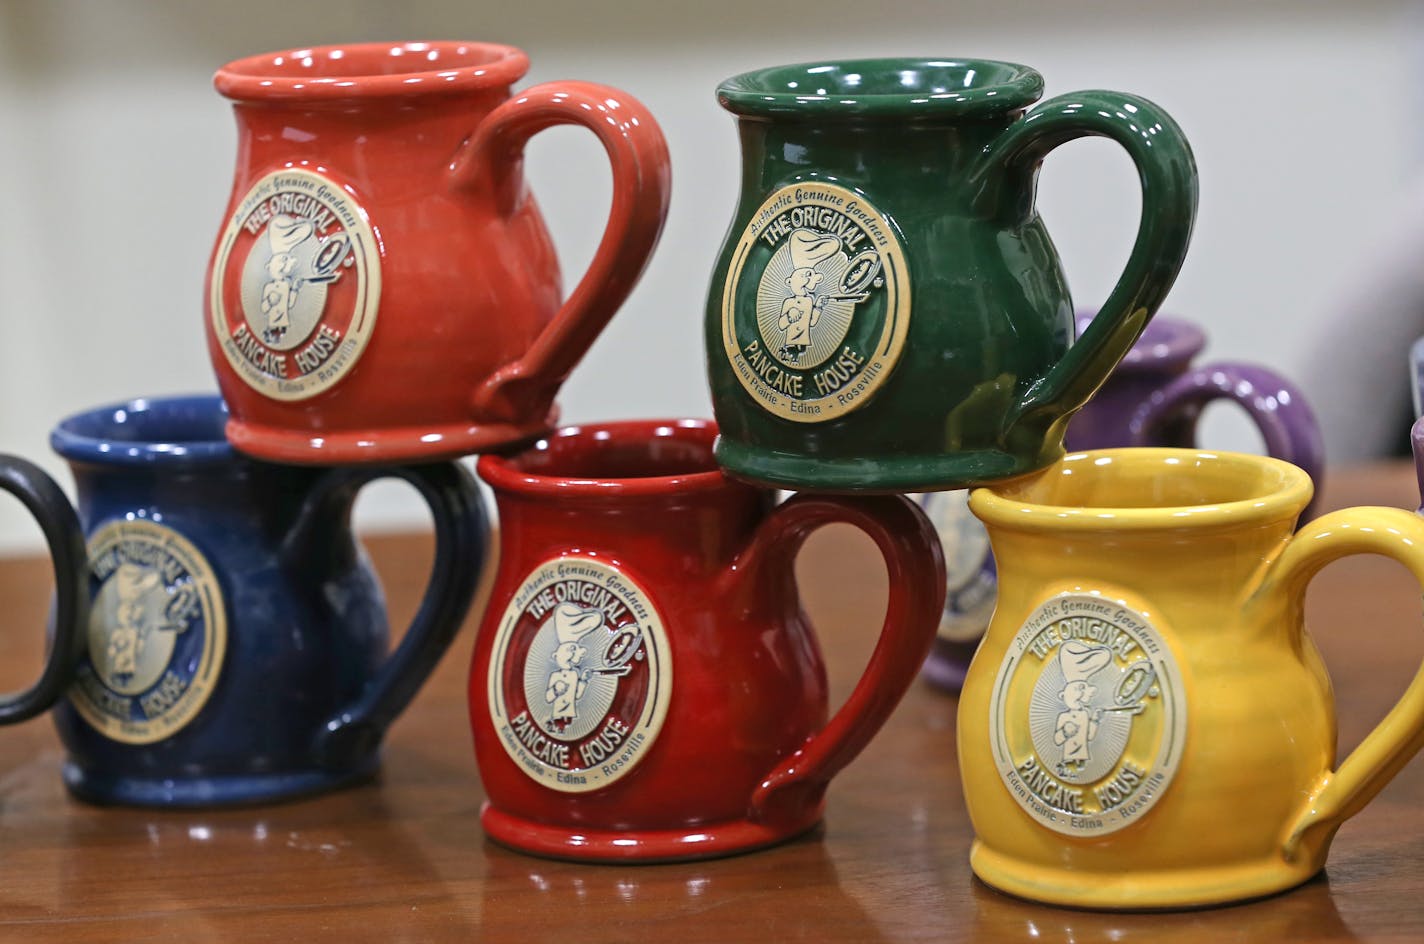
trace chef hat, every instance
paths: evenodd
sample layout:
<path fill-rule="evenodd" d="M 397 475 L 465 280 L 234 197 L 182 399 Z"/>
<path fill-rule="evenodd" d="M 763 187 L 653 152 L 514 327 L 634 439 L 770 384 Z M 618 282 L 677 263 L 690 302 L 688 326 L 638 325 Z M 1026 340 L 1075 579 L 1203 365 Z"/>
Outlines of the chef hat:
<path fill-rule="evenodd" d="M 297 219 L 285 214 L 280 214 L 273 217 L 268 227 L 268 236 L 273 254 L 288 252 L 315 232 L 314 224 L 309 220 Z"/>
<path fill-rule="evenodd" d="M 583 609 L 570 602 L 562 602 L 555 607 L 553 617 L 555 629 L 560 644 L 578 642 L 582 637 L 603 626 L 603 612 L 596 608 Z"/>
<path fill-rule="evenodd" d="M 1085 681 L 1112 661 L 1111 650 L 1105 646 L 1090 646 L 1078 641 L 1070 641 L 1063 644 L 1060 650 L 1060 665 L 1066 682 Z"/>
<path fill-rule="evenodd" d="M 158 586 L 160 581 L 159 573 L 155 570 L 130 562 L 125 562 L 119 566 L 115 572 L 116 589 L 120 600 L 126 603 L 137 601 L 141 595 Z"/>
<path fill-rule="evenodd" d="M 807 229 L 799 229 L 792 232 L 789 238 L 788 243 L 793 269 L 810 268 L 836 253 L 841 247 L 841 239 L 832 235 L 823 235 Z"/>

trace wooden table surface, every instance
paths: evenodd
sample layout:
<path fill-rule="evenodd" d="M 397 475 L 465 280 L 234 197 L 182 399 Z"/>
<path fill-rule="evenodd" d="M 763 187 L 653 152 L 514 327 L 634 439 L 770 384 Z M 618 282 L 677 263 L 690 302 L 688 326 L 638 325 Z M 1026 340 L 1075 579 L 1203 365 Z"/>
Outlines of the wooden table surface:
<path fill-rule="evenodd" d="M 477 822 L 482 793 L 472 753 L 464 689 L 477 614 L 473 614 L 434 677 L 390 733 L 379 780 L 324 797 L 262 808 L 192 812 L 93 808 L 68 798 L 60 783 L 61 747 L 46 717 L 0 732 L 0 941 L 506 941 L 590 944 L 606 941 L 1154 941 L 1424 941 L 1424 759 L 1417 759 L 1362 813 L 1340 830 L 1326 873 L 1297 890 L 1246 905 L 1183 913 L 1113 915 L 1057 909 L 1009 899 L 972 879 L 967 860 L 971 834 L 955 766 L 955 699 L 918 683 L 880 735 L 831 787 L 826 823 L 809 836 L 768 851 L 703 863 L 649 866 L 597 866 L 543 861 L 487 843 Z M 1398 564 L 1370 556 L 1334 563 L 1317 578 L 1308 596 L 1307 619 L 1331 669 L 1339 702 L 1342 757 L 1389 708 L 1424 656 L 1419 590 Z M 858 674 L 883 608 L 885 578 L 867 540 L 844 528 L 818 533 L 799 560 L 808 610 L 820 625 L 835 697 L 844 696 Z M 49 584 L 47 562 L 13 558 L 0 563 L 8 630 L 0 640 L 0 688 L 18 688 L 36 671 Z M 430 557 L 425 535 L 369 539 L 398 626 L 411 612 Z M 1325 492 L 1327 508 L 1363 503 L 1415 507 L 1412 469 L 1399 463 L 1337 473 Z"/>

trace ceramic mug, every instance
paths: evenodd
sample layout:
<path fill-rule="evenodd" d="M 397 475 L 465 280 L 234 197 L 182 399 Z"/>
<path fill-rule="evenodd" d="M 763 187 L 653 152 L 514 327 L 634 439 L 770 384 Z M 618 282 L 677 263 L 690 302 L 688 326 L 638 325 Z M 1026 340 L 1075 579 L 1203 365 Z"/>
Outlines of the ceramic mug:
<path fill-rule="evenodd" d="M 19 500 L 40 528 L 46 542 L 53 571 L 55 585 L 47 650 L 39 677 L 31 686 L 17 693 L 0 695 L 0 724 L 18 723 L 46 711 L 63 695 L 84 652 L 89 609 L 83 536 L 78 519 L 61 489 L 42 469 L 25 459 L 9 455 L 0 455 L 0 489 Z"/>
<path fill-rule="evenodd" d="M 1301 467 L 1312 479 L 1318 492 L 1323 480 L 1324 446 L 1316 416 L 1298 386 L 1264 365 L 1230 361 L 1193 365 L 1193 361 L 1206 345 L 1205 331 L 1187 320 L 1158 316 L 1146 329 L 1106 382 L 1071 421 L 1065 440 L 1070 451 L 1136 446 L 1197 447 L 1197 423 L 1206 405 L 1225 400 L 1239 404 L 1261 435 L 1266 454 Z M 1080 335 L 1087 330 L 1093 315 L 1080 314 L 1077 324 Z"/>
<path fill-rule="evenodd" d="M 1192 154 L 1178 126 L 1158 106 L 1126 92 L 1084 91 L 1054 98 L 1027 112 L 1043 91 L 1043 77 L 1025 66 L 992 61 L 889 59 L 840 61 L 776 67 L 739 75 L 718 87 L 719 102 L 737 116 L 742 149 L 742 192 L 712 278 L 705 323 L 709 381 L 720 435 L 716 460 L 734 476 L 791 489 L 841 491 L 930 491 L 999 480 L 1041 468 L 1062 455 L 1065 424 L 1127 352 L 1169 289 L 1185 255 L 1196 209 L 1196 173 Z M 1057 146 L 1083 136 L 1105 136 L 1123 147 L 1136 165 L 1142 188 L 1142 220 L 1128 264 L 1097 319 L 1076 342 L 1066 278 L 1034 205 L 1035 178 L 1043 158 Z"/>
<path fill-rule="evenodd" d="M 1063 905 L 1102 908 L 1190 907 L 1256 897 L 1298 885 L 1322 869 L 1335 830 L 1374 796 L 1424 742 L 1424 672 L 1415 678 L 1394 710 L 1343 762 L 1336 763 L 1333 696 L 1326 669 L 1302 622 L 1306 584 L 1324 565 L 1349 554 L 1372 553 L 1393 557 L 1424 582 L 1424 519 L 1399 509 L 1361 507 L 1330 513 L 1291 533 L 1313 490 L 1307 474 L 1279 460 L 1239 454 L 1143 448 L 1072 454 L 1038 475 L 973 492 L 969 507 L 987 526 L 1000 567 L 997 610 L 965 681 L 959 703 L 958 746 L 965 798 L 976 836 L 970 855 L 974 873 L 988 884 L 1017 896 Z"/>
<path fill-rule="evenodd" d="M 1205 405 L 1228 400 L 1241 406 L 1261 434 L 1267 454 L 1303 468 L 1319 488 L 1323 480 L 1324 446 L 1316 417 L 1298 387 L 1266 366 L 1224 361 L 1194 367 L 1191 362 L 1206 344 L 1205 332 L 1187 320 L 1157 316 L 1099 390 L 1071 420 L 1065 440 L 1070 451 L 1135 446 L 1197 447 L 1197 423 Z M 969 510 L 967 491 L 926 493 L 917 497 L 944 542 L 949 585 L 939 635 L 925 666 L 925 677 L 938 687 L 957 691 L 991 616 L 995 597 L 996 569 L 986 532 Z M 1076 323 L 1080 336 L 1088 329 L 1092 314 L 1082 314 Z M 1304 521 L 1314 516 L 1315 500 L 1304 510 Z"/>
<path fill-rule="evenodd" d="M 846 499 L 800 496 L 774 508 L 775 492 L 727 479 L 712 461 L 715 427 L 707 421 L 622 422 L 564 429 L 514 457 L 483 456 L 477 473 L 494 491 L 501 524 L 501 562 L 475 648 L 469 692 L 476 755 L 488 798 L 480 819 L 490 838 L 530 853 L 573 859 L 639 861 L 699 858 L 752 849 L 796 836 L 821 820 L 828 781 L 861 751 L 911 684 L 933 636 L 945 582 L 936 535 L 914 504 L 899 496 Z M 828 722 L 825 667 L 799 602 L 791 565 L 807 534 L 831 522 L 847 522 L 867 532 L 883 554 L 891 579 L 886 617 L 867 669 L 845 704 Z"/>
<path fill-rule="evenodd" d="M 553 427 L 556 390 L 633 288 L 657 241 L 666 213 L 670 182 L 666 143 L 644 106 L 618 90 L 586 82 L 558 81 L 510 92 L 529 67 L 525 53 L 510 46 L 463 42 L 356 44 L 282 51 L 232 61 L 217 72 L 215 86 L 234 103 L 238 127 L 238 159 L 232 195 L 208 271 L 206 321 L 210 355 L 232 415 L 226 434 L 239 450 L 262 459 L 299 464 L 407 461 L 481 452 L 532 438 Z M 596 134 L 612 163 L 612 207 L 606 231 L 585 276 L 564 301 L 554 248 L 523 175 L 523 148 L 533 134 L 560 123 L 581 126 Z"/>
<path fill-rule="evenodd" d="M 244 459 L 222 438 L 227 412 L 218 396 L 137 400 L 70 416 L 53 429 L 51 446 L 70 463 L 78 487 L 79 515 L 88 538 L 88 580 L 94 606 L 87 627 L 88 653 L 65 700 L 56 709 L 56 724 L 67 751 L 64 782 L 81 799 L 97 802 L 165 806 L 203 806 L 262 802 L 334 788 L 373 774 L 383 733 L 416 692 L 453 639 L 470 604 L 485 547 L 487 528 L 473 478 L 455 462 L 389 468 L 321 469 L 280 466 Z M 414 621 L 391 653 L 382 589 L 350 527 L 351 506 L 363 485 L 384 476 L 403 480 L 419 490 L 434 517 L 435 557 L 429 584 Z"/>

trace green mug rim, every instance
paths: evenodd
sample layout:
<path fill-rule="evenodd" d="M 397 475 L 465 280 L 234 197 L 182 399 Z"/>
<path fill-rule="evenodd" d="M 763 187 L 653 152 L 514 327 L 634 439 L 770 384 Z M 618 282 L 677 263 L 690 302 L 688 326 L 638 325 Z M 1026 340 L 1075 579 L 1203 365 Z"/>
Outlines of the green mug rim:
<path fill-rule="evenodd" d="M 1045 88 L 1041 74 L 1029 66 L 998 60 L 938 57 L 896 58 L 830 60 L 771 66 L 738 74 L 719 83 L 717 94 L 720 105 L 736 115 L 750 117 L 789 115 L 824 120 L 830 118 L 897 118 L 995 115 L 1027 108 L 1041 97 Z M 953 89 L 943 84 L 906 85 L 905 72 L 930 73 L 959 80 Z M 867 74 L 883 75 L 896 72 L 903 74 L 899 88 L 890 89 L 878 84 L 857 89 Z M 834 91 L 830 85 L 810 84 L 830 77 L 841 80 Z"/>

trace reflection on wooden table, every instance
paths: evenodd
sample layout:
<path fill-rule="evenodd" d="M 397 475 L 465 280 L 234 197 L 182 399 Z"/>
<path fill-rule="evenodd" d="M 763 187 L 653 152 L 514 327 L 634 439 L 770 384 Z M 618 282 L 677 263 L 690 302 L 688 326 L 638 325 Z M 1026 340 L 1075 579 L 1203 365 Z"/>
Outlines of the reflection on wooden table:
<path fill-rule="evenodd" d="M 1159 915 L 1101 914 L 1038 906 L 1008 898 L 973 880 L 966 861 L 971 838 L 955 763 L 955 699 L 916 684 L 878 739 L 831 786 L 826 824 L 806 837 L 764 852 L 701 863 L 651 866 L 597 866 L 532 859 L 486 842 L 477 822 L 482 793 L 470 745 L 465 690 L 475 613 L 435 676 L 390 734 L 379 779 L 329 796 L 263 808 L 177 812 L 92 808 L 67 798 L 58 778 L 62 752 L 47 718 L 0 731 L 0 940 L 57 941 L 183 940 L 502 941 L 755 941 L 1034 940 L 1053 941 L 1424 940 L 1424 760 L 1415 760 L 1369 807 L 1340 831 L 1325 875 L 1290 893 L 1235 907 Z M 1317 578 L 1308 596 L 1307 621 L 1332 671 L 1340 710 L 1341 756 L 1392 706 L 1424 655 L 1418 589 L 1401 567 L 1380 558 L 1353 558 L 1331 565 Z M 873 642 L 885 596 L 884 570 L 868 540 L 845 528 L 831 528 L 814 537 L 798 564 L 809 612 L 819 625 L 835 699 L 848 693 Z M 0 687 L 19 688 L 36 669 L 49 584 L 47 565 L 33 558 L 0 561 L 0 595 L 6 602 L 6 629 L 0 639 Z M 402 625 L 420 593 L 429 559 L 428 538 L 410 535 L 373 538 L 367 542 L 387 587 L 394 625 Z M 1411 467 L 1392 465 L 1337 473 L 1325 496 L 1326 507 L 1366 503 L 1412 508 L 1417 503 Z"/>

